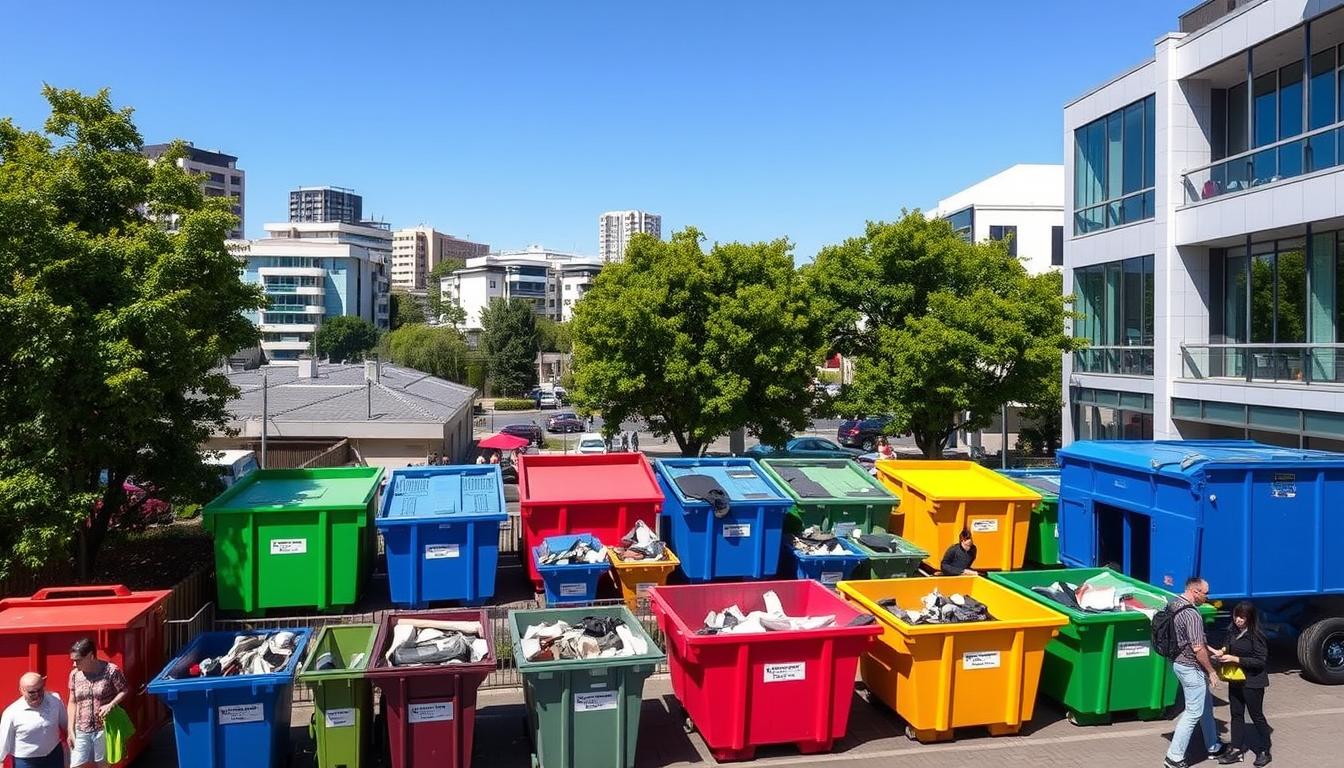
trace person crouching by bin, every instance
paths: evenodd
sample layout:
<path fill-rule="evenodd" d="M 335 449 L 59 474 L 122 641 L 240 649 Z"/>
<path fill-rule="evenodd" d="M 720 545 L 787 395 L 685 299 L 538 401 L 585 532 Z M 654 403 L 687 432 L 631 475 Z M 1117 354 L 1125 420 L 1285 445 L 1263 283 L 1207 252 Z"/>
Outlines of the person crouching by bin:
<path fill-rule="evenodd" d="M 36 673 L 30 672 L 22 675 L 19 682 L 20 698 L 7 707 L 0 718 L 0 763 L 12 755 L 14 768 L 64 768 L 67 762 L 63 742 L 67 728 L 67 711 L 57 695 L 46 690 L 44 677 Z"/>
<path fill-rule="evenodd" d="M 92 766 L 107 768 L 105 721 L 110 712 L 125 699 L 129 692 L 129 686 L 122 672 L 115 664 L 98 659 L 92 640 L 85 638 L 78 641 L 72 646 L 70 656 L 74 666 L 69 679 L 70 700 L 68 704 L 71 750 L 71 767 Z"/>
<path fill-rule="evenodd" d="M 965 575 L 978 576 L 979 572 L 972 568 L 977 555 L 977 550 L 971 533 L 967 530 L 963 529 L 960 534 L 958 543 L 949 547 L 944 554 L 940 567 L 940 574 L 947 576 L 954 576 Z"/>

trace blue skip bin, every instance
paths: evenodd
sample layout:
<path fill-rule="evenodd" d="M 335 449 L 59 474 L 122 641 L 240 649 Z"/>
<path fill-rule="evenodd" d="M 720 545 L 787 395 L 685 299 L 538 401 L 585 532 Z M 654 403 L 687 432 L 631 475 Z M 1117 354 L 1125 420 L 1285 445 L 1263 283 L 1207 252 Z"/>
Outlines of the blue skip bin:
<path fill-rule="evenodd" d="M 600 562 L 592 564 L 584 563 L 544 565 L 540 561 L 550 553 L 565 551 L 581 540 L 594 549 L 602 548 L 603 544 L 592 534 L 584 533 L 576 535 L 555 536 L 544 539 L 542 544 L 533 549 L 533 557 L 542 579 L 547 606 L 590 603 L 596 600 L 596 593 L 600 577 L 609 571 L 610 565 L 608 557 L 604 552 Z"/>
<path fill-rule="evenodd" d="M 868 557 L 854 544 L 845 537 L 836 537 L 835 541 L 846 550 L 847 554 L 822 554 L 810 555 L 797 551 L 792 545 L 792 538 L 786 545 L 786 555 L 795 563 L 795 578 L 815 580 L 832 589 L 839 581 L 848 579 Z"/>
<path fill-rule="evenodd" d="M 496 465 L 402 467 L 392 472 L 375 522 L 384 540 L 391 598 L 399 607 L 422 608 L 435 601 L 460 601 L 469 605 L 480 605 L 494 595 L 500 524 L 507 519 L 501 469 Z"/>
<path fill-rule="evenodd" d="M 784 519 L 796 501 L 776 485 L 753 458 L 706 458 L 664 459 L 657 462 L 655 472 L 666 499 L 662 512 L 662 534 L 679 557 L 684 575 L 692 583 L 727 578 L 763 579 L 775 576 L 778 570 Z"/>
<path fill-rule="evenodd" d="M 310 635 L 309 628 L 251 632 L 213 632 L 201 634 L 148 685 L 148 692 L 161 698 L 172 711 L 179 765 L 197 768 L 278 768 L 288 765 L 290 754 L 291 690 L 296 669 L 304 655 Z M 284 668 L 274 673 L 210 677 L 190 677 L 188 669 L 205 659 L 222 657 L 233 647 L 236 638 L 248 635 L 269 636 L 278 631 L 292 632 L 295 636 L 294 648 Z"/>

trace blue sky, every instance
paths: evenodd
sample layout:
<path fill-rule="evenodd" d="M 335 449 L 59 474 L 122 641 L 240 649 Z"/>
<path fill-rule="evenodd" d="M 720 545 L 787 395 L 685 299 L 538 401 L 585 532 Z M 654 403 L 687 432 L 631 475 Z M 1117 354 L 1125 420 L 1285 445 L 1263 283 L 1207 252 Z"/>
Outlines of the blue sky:
<path fill-rule="evenodd" d="M 895 218 L 903 207 L 932 207 L 938 199 L 1017 162 L 1062 162 L 1062 105 L 1152 55 L 1152 45 L 1194 1 L 1135 0 L 1123 7 L 1070 0 L 914 2 L 700 2 L 342 2 L 141 2 L 133 4 L 80 0 L 58 14 L 46 3 L 13 4 L 0 28 L 0 114 L 36 129 L 47 112 L 39 91 L 43 82 L 90 91 L 106 85 L 119 105 L 132 105 L 147 144 L 179 137 L 238 156 L 248 175 L 247 231 L 259 237 L 264 222 L 284 220 L 290 187 L 324 184 L 352 187 L 364 195 L 366 213 L 403 227 L 424 223 L 508 249 L 532 244 L 596 253 L 597 217 L 603 210 L 640 208 L 664 215 L 664 234 L 691 224 L 718 240 L 792 239 L 798 261 L 810 260 L 821 246 L 861 232 L 866 220 Z"/>

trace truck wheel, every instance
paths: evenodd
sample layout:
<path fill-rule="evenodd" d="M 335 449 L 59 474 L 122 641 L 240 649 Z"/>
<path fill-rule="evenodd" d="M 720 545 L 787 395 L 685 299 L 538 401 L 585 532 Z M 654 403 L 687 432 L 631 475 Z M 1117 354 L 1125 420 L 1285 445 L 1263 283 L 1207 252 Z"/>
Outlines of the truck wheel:
<path fill-rule="evenodd" d="M 1305 629 L 1300 636 L 1298 642 L 1298 655 L 1299 661 L 1307 677 L 1315 682 L 1330 685 L 1344 685 L 1344 618 L 1332 617 L 1319 620 Z"/>

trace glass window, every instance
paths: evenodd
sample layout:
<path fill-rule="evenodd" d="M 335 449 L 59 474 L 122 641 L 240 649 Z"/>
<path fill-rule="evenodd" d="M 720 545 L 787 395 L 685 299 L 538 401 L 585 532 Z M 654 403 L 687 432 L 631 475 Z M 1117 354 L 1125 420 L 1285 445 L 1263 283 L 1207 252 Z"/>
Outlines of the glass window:
<path fill-rule="evenodd" d="M 1074 180 L 1075 234 L 1081 234 L 1148 218 L 1152 215 L 1144 197 L 1138 195 L 1131 203 L 1123 200 L 1154 186 L 1154 97 L 1148 97 L 1075 130 L 1075 175 Z"/>
<path fill-rule="evenodd" d="M 1247 139 L 1248 133 L 1248 113 L 1247 86 L 1243 83 L 1228 89 L 1227 106 L 1227 155 L 1231 156 L 1246 151 L 1248 147 Z"/>
<path fill-rule="evenodd" d="M 1277 138 L 1276 73 L 1271 72 L 1254 79 L 1253 86 L 1254 147 L 1273 143 Z"/>
<path fill-rule="evenodd" d="M 1251 282 L 1250 319 L 1251 343 L 1262 344 L 1273 344 L 1274 336 L 1273 322 L 1274 308 L 1274 257 L 1271 243 L 1267 246 L 1272 250 L 1267 253 L 1258 253 L 1252 257 L 1250 278 Z"/>
<path fill-rule="evenodd" d="M 1051 266 L 1063 266 L 1063 226 L 1052 226 L 1051 253 Z"/>
<path fill-rule="evenodd" d="M 1155 164 L 1155 96 L 1149 96 L 1144 101 L 1144 140 L 1143 144 L 1144 172 L 1143 187 L 1154 187 L 1156 182 Z M 1150 210 L 1146 217 L 1153 216 Z"/>
<path fill-rule="evenodd" d="M 1127 195 L 1144 188 L 1144 104 L 1140 102 L 1125 108 L 1123 115 L 1124 134 L 1123 193 Z"/>
<path fill-rule="evenodd" d="M 974 219 L 974 208 L 968 208 L 948 216 L 947 219 L 957 234 L 965 240 L 969 242 L 973 239 Z"/>
<path fill-rule="evenodd" d="M 1302 239 L 1279 242 L 1276 263 L 1276 281 L 1275 288 L 1277 304 L 1275 339 L 1276 343 L 1304 343 L 1306 339 L 1307 316 L 1306 307 L 1307 294 L 1306 277 L 1305 244 Z"/>
<path fill-rule="evenodd" d="M 1299 135 L 1303 132 L 1303 61 L 1298 61 L 1279 69 L 1279 139 L 1284 139 Z"/>
<path fill-rule="evenodd" d="M 1017 257 L 1017 227 L 1014 225 L 990 225 L 990 239 L 995 241 L 1008 240 L 1009 242 L 1008 249 L 1011 256 Z"/>
<path fill-rule="evenodd" d="M 1311 60 L 1311 70 L 1309 116 L 1309 129 L 1321 128 L 1336 121 L 1336 100 L 1335 67 L 1334 48 L 1314 55 Z"/>
<path fill-rule="evenodd" d="M 1108 116 L 1106 121 L 1107 141 L 1107 184 L 1105 194 L 1107 199 L 1121 196 L 1122 184 L 1124 141 L 1123 136 L 1123 117 L 1121 112 L 1115 112 Z"/>

